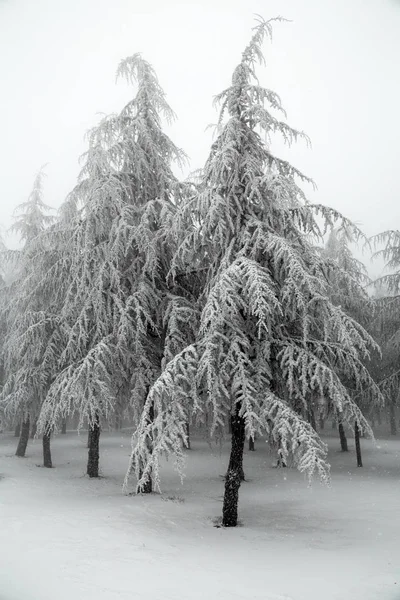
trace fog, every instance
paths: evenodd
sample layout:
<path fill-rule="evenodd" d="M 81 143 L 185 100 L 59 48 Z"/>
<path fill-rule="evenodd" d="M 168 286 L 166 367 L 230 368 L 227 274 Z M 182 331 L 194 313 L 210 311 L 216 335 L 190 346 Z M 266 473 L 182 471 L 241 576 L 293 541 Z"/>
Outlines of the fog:
<path fill-rule="evenodd" d="M 0 67 L 2 78 L 0 101 L 0 183 L 1 187 L 0 220 L 3 232 L 11 225 L 14 207 L 27 199 L 36 171 L 46 162 L 45 201 L 57 209 L 75 183 L 79 170 L 78 156 L 85 150 L 84 132 L 96 123 L 99 114 L 117 111 L 133 94 L 126 84 L 115 84 L 115 72 L 120 59 L 139 51 L 154 67 L 178 119 L 168 130 L 174 141 L 189 154 L 191 170 L 200 167 L 207 154 L 212 134 L 204 128 L 217 119 L 212 104 L 213 97 L 229 84 L 231 74 L 249 37 L 256 12 L 267 18 L 280 14 L 292 22 L 275 24 L 273 44 L 265 44 L 266 67 L 259 70 L 262 82 L 280 94 L 291 125 L 306 132 L 312 140 L 311 150 L 302 144 L 288 152 L 279 141 L 274 144 L 274 151 L 289 158 L 317 183 L 318 191 L 307 190 L 309 198 L 336 208 L 358 223 L 368 235 L 398 227 L 400 184 L 396 169 L 398 156 L 400 89 L 398 62 L 400 54 L 400 2 L 393 0 L 339 0 L 324 3 L 319 0 L 253 1 L 242 0 L 189 2 L 117 0 L 59 0 L 3 0 L 0 4 Z M 14 245 L 18 242 L 8 235 L 7 244 Z"/>

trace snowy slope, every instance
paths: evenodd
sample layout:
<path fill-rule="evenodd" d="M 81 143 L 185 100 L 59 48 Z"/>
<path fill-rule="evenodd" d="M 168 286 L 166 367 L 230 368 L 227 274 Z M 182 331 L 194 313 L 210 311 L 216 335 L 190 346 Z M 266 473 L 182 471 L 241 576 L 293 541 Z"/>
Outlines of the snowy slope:
<path fill-rule="evenodd" d="M 0 434 L 0 600 L 126 600 L 257 600 L 400 600 L 400 518 L 400 441 L 381 440 L 377 450 L 370 441 L 363 441 L 365 468 L 356 469 L 354 453 L 344 455 L 337 451 L 338 441 L 330 438 L 333 481 L 330 490 L 317 483 L 309 490 L 302 476 L 292 469 L 271 469 L 272 458 L 265 444 L 257 441 L 257 452 L 245 454 L 245 470 L 248 481 L 240 489 L 240 518 L 244 526 L 227 530 L 213 527 L 213 519 L 221 515 L 223 482 L 220 476 L 227 466 L 227 451 L 212 453 L 203 441 L 195 439 L 188 454 L 187 476 L 182 487 L 169 462 L 165 467 L 163 496 L 138 497 L 121 495 L 121 486 L 130 449 L 129 434 L 102 434 L 101 460 L 104 479 L 90 480 L 84 476 L 86 454 L 85 437 L 70 432 L 53 440 L 53 462 L 56 468 L 47 470 L 37 466 L 42 461 L 39 441 L 29 446 L 26 460 L 14 457 L 16 440 L 9 434 Z"/>

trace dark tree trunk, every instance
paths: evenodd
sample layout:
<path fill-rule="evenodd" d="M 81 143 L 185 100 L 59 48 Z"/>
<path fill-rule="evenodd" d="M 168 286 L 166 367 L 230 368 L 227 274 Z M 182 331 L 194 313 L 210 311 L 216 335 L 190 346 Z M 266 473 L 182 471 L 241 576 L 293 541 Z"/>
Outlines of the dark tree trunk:
<path fill-rule="evenodd" d="M 37 431 L 37 417 L 32 423 L 31 429 L 30 432 L 30 439 L 34 439 Z"/>
<path fill-rule="evenodd" d="M 14 437 L 19 437 L 21 432 L 21 421 L 20 421 L 16 424 L 14 432 Z"/>
<path fill-rule="evenodd" d="M 89 447 L 87 469 L 87 473 L 90 478 L 97 478 L 99 475 L 99 449 L 100 427 L 99 417 L 100 416 L 96 415 L 92 426 L 89 430 Z"/>
<path fill-rule="evenodd" d="M 223 505 L 223 516 L 222 525 L 226 527 L 234 527 L 237 525 L 238 513 L 238 508 L 239 488 L 244 477 L 243 464 L 243 456 L 245 440 L 245 422 L 243 417 L 239 416 L 240 405 L 237 405 L 235 414 L 231 418 L 232 437 L 231 440 L 231 451 L 229 464 L 225 482 L 225 491 Z"/>
<path fill-rule="evenodd" d="M 51 449 L 50 443 L 51 431 L 47 424 L 42 438 L 43 450 L 43 466 L 47 468 L 52 468 Z"/>
<path fill-rule="evenodd" d="M 254 437 L 250 437 L 249 440 L 249 451 L 255 451 L 255 442 Z"/>
<path fill-rule="evenodd" d="M 148 478 L 141 487 L 140 490 L 141 493 L 152 493 L 153 488 L 152 487 L 152 482 L 151 471 L 148 476 Z M 151 424 L 154 420 L 154 406 L 152 405 L 149 410 L 149 416 L 148 420 Z M 147 442 L 148 448 L 150 452 L 152 452 L 152 448 L 153 440 L 148 438 Z"/>
<path fill-rule="evenodd" d="M 30 419 L 28 415 L 22 423 L 19 441 L 16 452 L 16 456 L 21 457 L 25 457 L 25 454 L 29 438 L 30 424 Z"/>
<path fill-rule="evenodd" d="M 190 436 L 190 426 L 188 421 L 186 424 L 186 446 L 189 451 L 191 449 Z"/>
<path fill-rule="evenodd" d="M 335 430 L 337 426 L 336 419 L 333 419 L 331 425 L 332 430 Z"/>
<path fill-rule="evenodd" d="M 379 427 L 382 423 L 381 418 L 381 412 L 378 408 L 377 413 L 377 419 L 378 425 Z"/>
<path fill-rule="evenodd" d="M 361 467 L 363 466 L 362 461 L 361 449 L 360 440 L 360 432 L 357 421 L 355 423 L 355 427 L 354 431 L 355 435 L 355 442 L 357 461 L 357 467 Z"/>
<path fill-rule="evenodd" d="M 65 420 L 64 419 L 62 423 L 61 434 L 66 434 L 67 432 L 67 421 Z"/>
<path fill-rule="evenodd" d="M 393 403 L 391 403 L 389 407 L 390 425 L 390 431 L 391 435 L 397 435 L 397 428 L 395 411 L 395 407 Z"/>
<path fill-rule="evenodd" d="M 325 424 L 325 420 L 323 415 L 320 415 L 319 420 L 319 427 L 321 431 L 324 430 Z"/>
<path fill-rule="evenodd" d="M 90 427 L 88 424 L 88 429 L 87 442 L 86 446 L 89 450 L 90 447 L 91 433 L 91 431 Z"/>
<path fill-rule="evenodd" d="M 338 425 L 340 440 L 341 448 L 342 452 L 347 452 L 348 450 L 347 438 L 346 437 L 343 424 L 341 420 L 340 419 Z"/>
<path fill-rule="evenodd" d="M 316 431 L 316 424 L 314 410 L 311 408 L 309 408 L 308 413 L 308 421 L 314 430 Z"/>

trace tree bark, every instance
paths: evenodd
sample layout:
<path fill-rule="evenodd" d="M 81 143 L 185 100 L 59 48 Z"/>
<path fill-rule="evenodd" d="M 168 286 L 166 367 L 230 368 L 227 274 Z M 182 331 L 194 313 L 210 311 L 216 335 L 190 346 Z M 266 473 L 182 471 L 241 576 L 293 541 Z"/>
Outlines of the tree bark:
<path fill-rule="evenodd" d="M 46 428 L 43 434 L 42 440 L 43 450 L 43 466 L 47 468 L 52 468 L 51 450 L 50 439 L 51 435 L 51 431 L 52 430 L 48 429 L 48 424 L 46 424 Z"/>
<path fill-rule="evenodd" d="M 67 420 L 63 420 L 62 424 L 61 433 L 62 434 L 66 434 L 67 432 Z"/>
<path fill-rule="evenodd" d="M 238 508 L 239 488 L 244 477 L 243 464 L 243 456 L 245 440 L 245 422 L 243 417 L 239 416 L 240 406 L 238 403 L 235 414 L 231 418 L 232 437 L 231 440 L 231 451 L 229 464 L 225 482 L 225 489 L 223 505 L 223 514 L 222 525 L 226 527 L 233 527 L 237 526 L 238 514 Z"/>
<path fill-rule="evenodd" d="M 316 423 L 315 416 L 313 408 L 309 408 L 308 411 L 308 421 L 314 430 L 315 432 L 316 430 Z"/>
<path fill-rule="evenodd" d="M 323 415 L 320 415 L 319 420 L 319 427 L 321 431 L 324 430 L 325 424 L 325 420 Z"/>
<path fill-rule="evenodd" d="M 363 466 L 362 461 L 361 449 L 360 440 L 360 433 L 357 421 L 356 420 L 354 429 L 355 435 L 355 442 L 357 461 L 357 467 L 361 467 Z"/>
<path fill-rule="evenodd" d="M 332 430 L 335 430 L 337 426 L 336 419 L 332 419 L 332 421 L 331 426 Z"/>
<path fill-rule="evenodd" d="M 152 486 L 152 482 L 151 471 L 148 476 L 148 478 L 144 483 L 140 489 L 140 492 L 143 493 L 147 494 L 148 493 L 152 493 L 153 489 Z M 154 406 L 152 405 L 149 410 L 149 413 L 148 422 L 151 423 L 154 421 Z M 147 443 L 148 449 L 150 453 L 152 452 L 153 440 L 148 438 Z"/>
<path fill-rule="evenodd" d="M 30 419 L 29 414 L 23 422 L 22 421 L 21 429 L 18 446 L 17 445 L 16 456 L 21 457 L 25 457 L 26 449 L 28 444 L 30 427 Z"/>
<path fill-rule="evenodd" d="M 190 436 L 190 426 L 188 421 L 186 424 L 186 447 L 189 451 L 191 449 Z"/>
<path fill-rule="evenodd" d="M 100 428 L 99 415 L 95 415 L 95 418 L 91 428 L 89 430 L 89 436 L 88 440 L 89 444 L 88 458 L 87 469 L 87 473 L 90 478 L 97 478 L 99 475 L 99 448 Z"/>
<path fill-rule="evenodd" d="M 249 451 L 255 451 L 255 442 L 254 437 L 250 437 L 249 440 Z"/>
<path fill-rule="evenodd" d="M 348 450 L 347 438 L 346 437 L 342 421 L 339 419 L 338 425 L 340 440 L 341 448 L 342 452 L 347 452 Z"/>
<path fill-rule="evenodd" d="M 31 429 L 30 432 L 30 439 L 34 439 L 37 431 L 37 417 L 32 423 Z"/>
<path fill-rule="evenodd" d="M 390 431 L 391 435 L 397 435 L 397 428 L 395 411 L 395 407 L 393 403 L 391 403 L 389 407 L 390 425 Z"/>
<path fill-rule="evenodd" d="M 21 429 L 21 421 L 18 421 L 15 427 L 14 433 L 14 437 L 20 437 Z"/>

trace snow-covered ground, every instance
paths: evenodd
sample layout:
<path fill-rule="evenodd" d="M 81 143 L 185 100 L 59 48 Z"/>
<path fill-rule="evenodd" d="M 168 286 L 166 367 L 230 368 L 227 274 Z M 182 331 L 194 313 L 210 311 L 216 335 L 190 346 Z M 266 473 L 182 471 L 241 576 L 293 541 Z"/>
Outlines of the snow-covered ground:
<path fill-rule="evenodd" d="M 85 437 L 71 432 L 53 439 L 53 470 L 41 469 L 41 443 L 37 441 L 28 447 L 27 458 L 19 459 L 14 456 L 16 441 L 11 434 L 0 434 L 0 600 L 243 600 L 400 600 L 400 440 L 379 439 L 377 449 L 371 441 L 362 440 L 365 468 L 356 469 L 354 452 L 343 454 L 338 451 L 338 439 L 331 438 L 332 487 L 326 488 L 316 482 L 311 489 L 294 469 L 271 469 L 273 459 L 264 443 L 258 440 L 256 453 L 246 453 L 245 470 L 248 480 L 240 489 L 240 518 L 243 526 L 233 529 L 215 528 L 212 521 L 221 515 L 224 472 L 227 464 L 227 449 L 213 454 L 201 439 L 192 440 L 192 450 L 187 453 L 187 476 L 182 487 L 169 462 L 163 473 L 163 496 L 122 496 L 121 487 L 130 449 L 129 433 L 102 433 L 101 461 L 103 478 L 91 481 L 84 475 L 86 455 Z"/>

